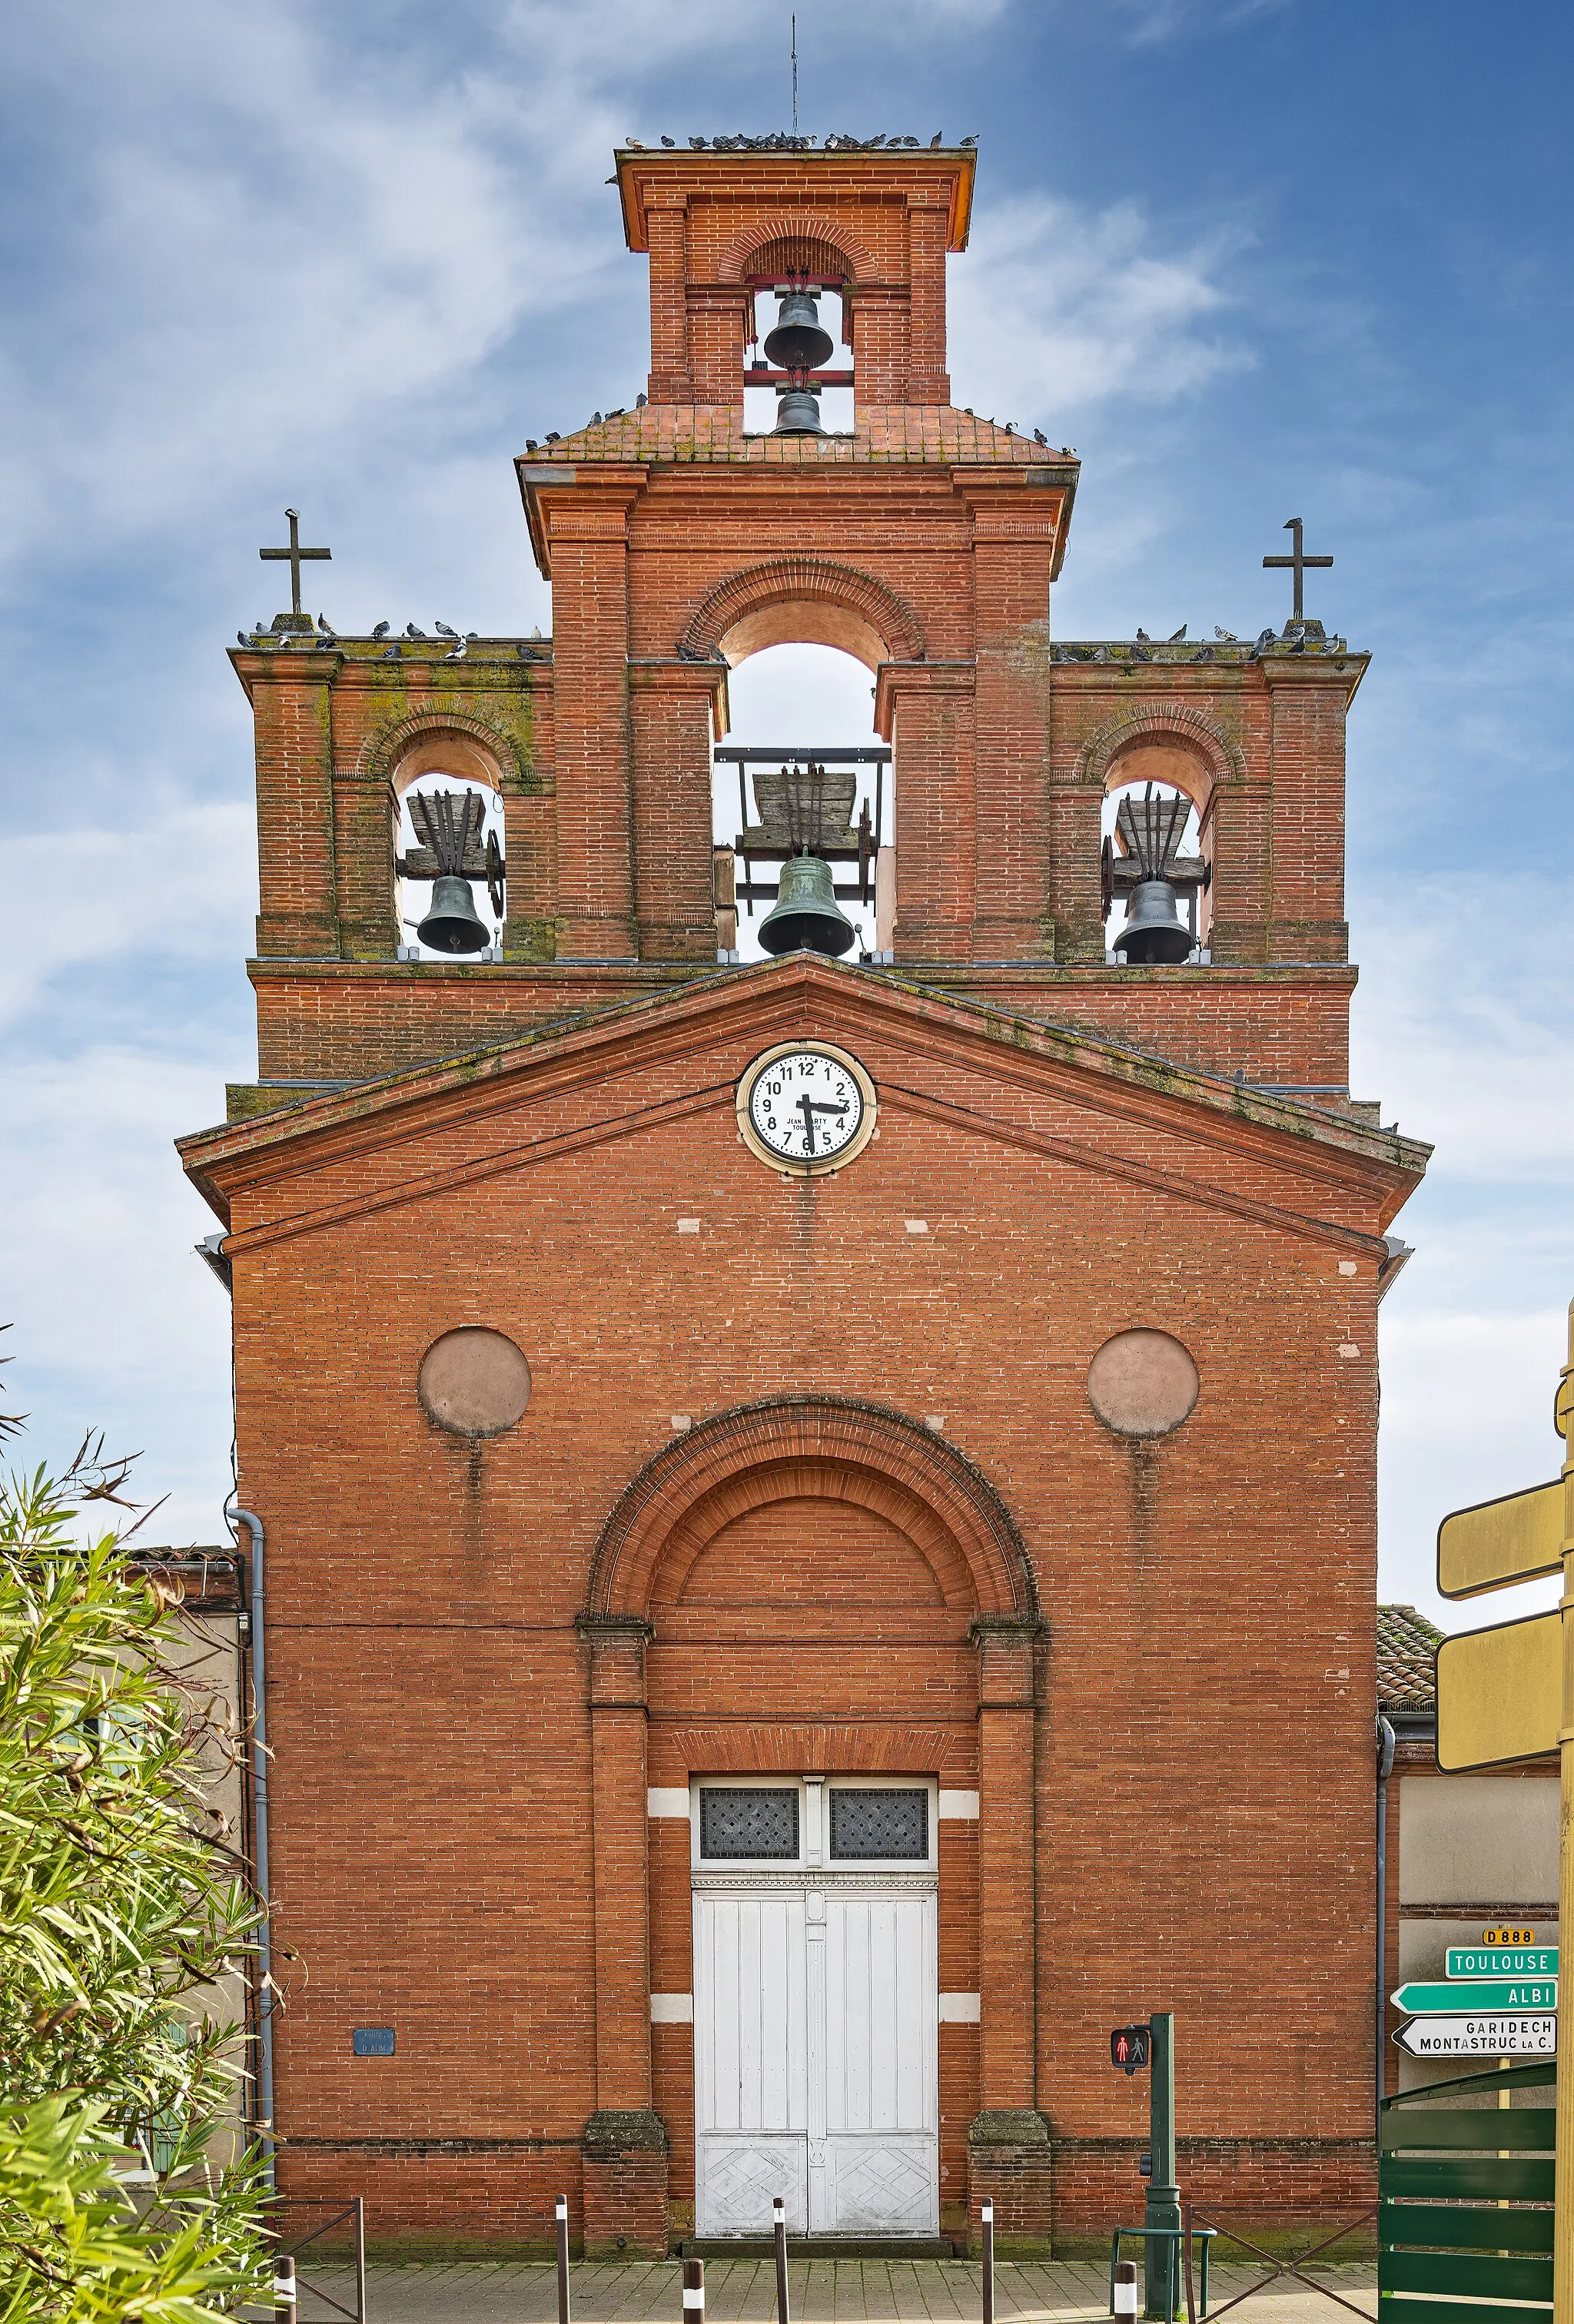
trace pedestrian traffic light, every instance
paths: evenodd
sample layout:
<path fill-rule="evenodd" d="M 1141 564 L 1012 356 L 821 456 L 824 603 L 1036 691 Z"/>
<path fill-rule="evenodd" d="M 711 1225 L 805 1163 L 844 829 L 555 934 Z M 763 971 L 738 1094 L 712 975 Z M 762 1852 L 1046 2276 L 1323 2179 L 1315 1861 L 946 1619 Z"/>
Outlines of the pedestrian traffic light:
<path fill-rule="evenodd" d="M 1113 2029 L 1110 2037 L 1111 2064 L 1124 2070 L 1128 2076 L 1150 2063 L 1150 2026 L 1146 2023 Z"/>

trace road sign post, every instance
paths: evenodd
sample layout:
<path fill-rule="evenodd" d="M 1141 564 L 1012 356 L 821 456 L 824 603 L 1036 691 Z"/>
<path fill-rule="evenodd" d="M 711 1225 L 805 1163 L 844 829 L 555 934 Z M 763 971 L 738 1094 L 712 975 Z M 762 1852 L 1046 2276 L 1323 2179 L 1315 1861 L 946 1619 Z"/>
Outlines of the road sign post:
<path fill-rule="evenodd" d="M 1163 2319 L 1166 2324 L 1176 2315 L 1182 2221 L 1176 2171 L 1174 2111 L 1174 2014 L 1167 2011 L 1150 2012 L 1150 2166 L 1145 2209 L 1145 2319 Z"/>
<path fill-rule="evenodd" d="M 1504 1763 L 1559 1749 L 1560 1776 L 1559 1925 L 1574 1927 L 1574 1452 L 1569 1423 L 1574 1416 L 1574 1306 L 1569 1310 L 1569 1360 L 1560 1371 L 1553 1414 L 1567 1452 L 1558 1481 L 1451 1514 L 1438 1528 L 1438 1585 L 1444 1598 L 1463 1599 L 1560 1571 L 1564 1586 L 1556 1613 L 1451 1637 L 1439 1650 L 1437 1661 L 1438 1760 L 1445 1771 Z M 1574 2324 L 1574 2070 L 1557 2075 L 1552 2324 Z M 1567 2060 L 1571 2032 L 1567 1981 L 1556 1982 L 1556 2047 Z M 1506 1989 L 1495 1982 L 1453 1989 L 1478 1997 Z M 1494 2015 L 1492 2005 L 1454 2003 L 1469 2014 Z M 1513 1989 L 1527 1993 L 1533 1987 L 1516 1978 Z M 1441 2017 L 1443 2003 L 1422 2005 Z"/>

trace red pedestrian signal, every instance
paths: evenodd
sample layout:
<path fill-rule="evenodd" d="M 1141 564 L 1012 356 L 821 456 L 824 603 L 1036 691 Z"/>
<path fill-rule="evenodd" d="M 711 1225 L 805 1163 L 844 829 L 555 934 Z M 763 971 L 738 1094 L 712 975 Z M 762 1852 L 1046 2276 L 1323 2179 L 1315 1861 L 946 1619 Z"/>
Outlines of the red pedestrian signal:
<path fill-rule="evenodd" d="M 1150 2064 L 1150 2026 L 1145 2023 L 1114 2029 L 1110 2036 L 1110 2053 L 1112 2065 L 1124 2070 L 1128 2076 Z"/>

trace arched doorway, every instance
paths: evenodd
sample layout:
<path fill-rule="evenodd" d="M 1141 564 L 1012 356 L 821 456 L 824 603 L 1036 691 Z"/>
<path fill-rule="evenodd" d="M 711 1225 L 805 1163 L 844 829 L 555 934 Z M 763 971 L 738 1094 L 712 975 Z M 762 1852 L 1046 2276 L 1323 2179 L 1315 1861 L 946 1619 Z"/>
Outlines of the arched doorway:
<path fill-rule="evenodd" d="M 603 1923 L 626 1926 L 629 1898 L 603 1851 L 600 1804 L 618 1748 L 644 1744 L 625 1776 L 645 1790 L 649 2044 L 644 2099 L 670 2135 L 669 2196 L 675 2225 L 708 2236 L 759 2235 L 779 2193 L 797 2234 L 925 2236 L 965 2215 L 971 2171 L 967 2126 L 986 2107 L 1032 2105 L 1031 1870 L 1033 1657 L 1036 1617 L 1029 1568 L 1007 1512 L 985 1480 L 929 1429 L 893 1411 L 829 1397 L 799 1397 L 724 1413 L 667 1448 L 623 1497 L 598 1550 L 587 1625 L 608 1638 L 603 1719 L 596 1702 L 598 1986 Z M 1010 1929 L 1006 1953 L 986 1955 L 980 1900 L 986 1874 L 997 1883 L 988 1918 Z M 640 1629 L 640 1729 L 629 1730 L 632 1627 Z"/>

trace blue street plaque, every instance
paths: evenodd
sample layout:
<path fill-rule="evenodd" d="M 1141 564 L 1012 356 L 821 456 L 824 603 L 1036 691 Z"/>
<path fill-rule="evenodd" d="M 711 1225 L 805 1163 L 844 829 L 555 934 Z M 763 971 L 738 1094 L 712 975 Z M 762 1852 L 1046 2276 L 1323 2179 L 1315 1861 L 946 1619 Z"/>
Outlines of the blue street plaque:
<path fill-rule="evenodd" d="M 395 2051 L 395 2029 L 391 2026 L 364 2026 L 353 2029 L 353 2052 L 355 2056 L 369 2057 L 391 2056 Z"/>

